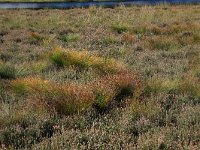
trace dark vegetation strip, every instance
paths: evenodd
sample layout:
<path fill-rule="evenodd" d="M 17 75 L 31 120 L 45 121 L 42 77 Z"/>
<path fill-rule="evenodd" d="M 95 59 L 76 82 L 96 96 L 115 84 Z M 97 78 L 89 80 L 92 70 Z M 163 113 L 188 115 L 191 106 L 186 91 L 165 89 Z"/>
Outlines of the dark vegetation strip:
<path fill-rule="evenodd" d="M 0 8 L 3 9 L 15 9 L 22 8 L 29 9 L 33 9 L 52 8 L 58 9 L 69 8 L 84 8 L 92 6 L 103 7 L 113 7 L 122 5 L 126 6 L 137 5 L 155 5 L 164 3 L 173 4 L 199 4 L 200 2 L 199 0 L 151 0 L 153 1 L 147 0 L 137 0 L 135 1 L 101 1 L 83 2 L 0 2 Z"/>

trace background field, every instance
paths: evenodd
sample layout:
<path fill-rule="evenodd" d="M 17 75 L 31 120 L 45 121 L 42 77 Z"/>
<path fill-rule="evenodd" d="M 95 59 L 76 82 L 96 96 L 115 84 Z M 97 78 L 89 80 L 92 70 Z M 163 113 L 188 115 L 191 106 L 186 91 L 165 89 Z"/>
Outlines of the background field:
<path fill-rule="evenodd" d="M 182 6 L 184 5 L 174 6 L 162 5 L 162 6 L 120 7 L 113 9 L 106 9 L 93 7 L 86 9 L 54 10 L 0 10 L 0 143 L 1 147 L 10 149 L 14 148 L 49 149 L 123 149 L 200 149 L 200 104 L 200 22 L 200 6 L 196 5 Z M 129 87 L 125 89 L 125 97 L 118 103 L 113 101 L 113 86 L 119 87 L 128 83 L 140 92 L 128 95 Z M 93 89 L 104 89 L 105 93 L 98 93 L 94 99 L 90 94 Z M 70 102 L 81 104 L 77 112 Z M 122 74 L 118 72 L 126 72 L 125 76 Z M 87 98 L 93 101 L 83 101 Z"/>

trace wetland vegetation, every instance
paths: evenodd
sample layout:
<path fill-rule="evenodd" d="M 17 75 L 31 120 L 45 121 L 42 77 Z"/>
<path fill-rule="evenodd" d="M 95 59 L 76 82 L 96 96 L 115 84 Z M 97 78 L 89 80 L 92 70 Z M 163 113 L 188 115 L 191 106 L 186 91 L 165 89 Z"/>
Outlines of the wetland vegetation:
<path fill-rule="evenodd" d="M 5 149 L 125 149 L 200 149 L 200 72 L 200 5 L 160 5 L 159 6 L 123 7 L 117 7 L 113 9 L 91 7 L 87 9 L 53 10 L 49 9 L 43 10 L 0 10 L 0 148 Z"/>

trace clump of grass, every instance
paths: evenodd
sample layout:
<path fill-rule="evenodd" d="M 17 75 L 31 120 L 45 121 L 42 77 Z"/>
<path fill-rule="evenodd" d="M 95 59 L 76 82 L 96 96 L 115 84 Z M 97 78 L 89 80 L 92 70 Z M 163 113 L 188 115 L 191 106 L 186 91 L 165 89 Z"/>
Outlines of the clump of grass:
<path fill-rule="evenodd" d="M 172 38 L 166 38 L 168 39 L 160 38 L 159 38 L 155 37 L 157 38 L 152 38 L 148 40 L 147 41 L 146 45 L 148 45 L 146 46 L 152 50 L 163 50 L 167 51 L 169 50 L 173 50 L 177 48 L 178 48 L 179 45 L 178 44 L 176 40 Z"/>
<path fill-rule="evenodd" d="M 16 72 L 15 68 L 9 65 L 4 64 L 0 62 L 0 79 L 14 79 L 16 76 Z"/>
<path fill-rule="evenodd" d="M 40 104 L 44 105 L 47 109 L 51 111 L 54 109 L 56 113 L 63 114 L 71 114 L 76 112 L 81 111 L 88 107 L 93 99 L 93 96 L 91 92 L 84 86 L 73 84 L 62 85 L 49 82 L 50 81 L 43 80 L 39 78 L 27 78 L 23 79 L 18 79 L 12 82 L 11 85 L 16 93 L 28 93 L 30 97 L 30 99 L 34 99 L 35 100 L 35 104 L 34 105 Z"/>
<path fill-rule="evenodd" d="M 151 24 L 149 31 L 151 33 L 154 35 L 160 35 L 164 33 L 165 32 L 165 28 L 162 28 L 158 26 L 152 25 Z"/>
<path fill-rule="evenodd" d="M 95 55 L 93 55 L 87 51 L 79 51 L 69 50 L 63 51 L 59 49 L 56 49 L 52 51 L 50 55 L 50 60 L 56 65 L 60 67 L 65 67 L 73 66 L 81 69 L 84 68 L 86 69 L 91 68 L 100 72 L 101 73 L 114 73 L 119 72 L 126 67 L 125 66 L 123 63 L 122 63 L 110 58 L 111 59 L 107 58 L 99 57 Z"/>
<path fill-rule="evenodd" d="M 120 101 L 124 99 L 124 98 L 131 97 L 137 98 L 140 94 L 141 90 L 141 85 L 139 80 L 136 74 L 135 74 L 131 72 L 125 71 L 117 75 L 115 75 L 111 78 L 109 79 L 107 79 L 112 81 L 112 85 L 113 83 L 115 86 L 116 91 L 115 94 L 115 100 Z"/>
<path fill-rule="evenodd" d="M 170 80 L 171 79 L 161 78 L 153 78 L 149 80 L 146 85 L 144 89 L 143 94 L 144 96 L 148 96 L 152 94 L 156 94 L 164 92 L 174 93 L 174 92 L 179 90 L 180 82 L 182 82 L 178 79 Z"/>
<path fill-rule="evenodd" d="M 111 35 L 109 36 L 103 37 L 103 38 L 96 41 L 94 42 L 97 42 L 99 44 L 109 45 L 112 44 L 116 44 L 120 42 L 117 38 Z"/>
<path fill-rule="evenodd" d="M 59 39 L 65 42 L 75 42 L 79 40 L 80 39 L 80 35 L 78 34 L 74 34 L 70 33 L 72 34 L 65 34 L 60 36 Z"/>
<path fill-rule="evenodd" d="M 136 26 L 138 27 L 133 27 L 132 30 L 133 33 L 138 34 L 146 34 L 147 30 L 147 27 L 145 26 Z"/>
<path fill-rule="evenodd" d="M 70 83 L 61 85 L 62 84 L 57 84 L 38 78 L 30 78 L 18 79 L 11 82 L 11 86 L 16 93 L 23 94 L 27 93 L 32 101 L 35 100 L 35 105 L 40 104 L 44 105 L 48 110 L 53 110 L 54 107 L 55 112 L 66 115 L 67 114 L 72 114 L 76 112 L 82 111 L 89 107 L 93 105 L 100 111 L 105 110 L 109 105 L 112 100 L 114 100 L 121 103 L 123 99 L 130 97 L 135 97 L 135 98 L 139 95 L 140 89 L 140 84 L 138 79 L 137 79 L 135 74 L 127 72 L 124 72 L 119 74 L 113 75 L 108 75 L 104 77 L 97 79 L 90 83 L 83 85 Z"/>
<path fill-rule="evenodd" d="M 39 44 L 44 41 L 45 41 L 46 37 L 44 35 L 40 35 L 39 33 L 32 32 L 30 33 L 31 43 L 34 44 Z"/>
<path fill-rule="evenodd" d="M 129 28 L 128 26 L 121 23 L 119 24 L 114 24 L 112 27 L 113 30 L 119 34 L 126 32 L 130 29 Z"/>
<path fill-rule="evenodd" d="M 197 24 L 191 23 L 176 23 L 178 22 L 171 24 L 167 32 L 171 34 L 175 34 L 187 31 L 194 31 L 198 29 L 199 28 Z"/>
<path fill-rule="evenodd" d="M 141 90 L 141 86 L 139 81 L 136 75 L 132 73 L 128 72 L 122 72 L 122 73 L 114 75 L 109 75 L 104 77 L 100 79 L 95 80 L 95 83 L 97 84 L 92 83 L 91 85 L 93 90 L 95 99 L 94 103 L 95 107 L 101 111 L 106 109 L 110 105 L 113 100 L 119 103 L 123 102 L 124 99 L 129 98 L 137 98 L 140 94 Z"/>
<path fill-rule="evenodd" d="M 122 41 L 126 43 L 135 43 L 137 40 L 137 38 L 133 35 L 126 33 L 122 35 Z"/>
<path fill-rule="evenodd" d="M 39 62 L 35 62 L 35 63 L 31 65 L 32 69 L 32 72 L 36 74 L 39 73 L 43 72 L 47 70 L 49 66 L 47 62 L 45 61 L 37 61 Z"/>
<path fill-rule="evenodd" d="M 188 76 L 184 78 L 183 77 L 182 83 L 181 81 L 179 88 L 180 86 L 179 91 L 180 93 L 189 95 L 193 97 L 194 98 L 200 98 L 200 88 L 198 79 L 194 77 L 190 76 L 190 77 Z"/>
<path fill-rule="evenodd" d="M 29 77 L 31 78 L 17 79 L 11 82 L 11 85 L 14 91 L 20 94 L 30 92 L 30 93 L 33 92 L 38 92 L 42 91 L 41 92 L 46 89 L 48 89 L 49 85 L 49 81 L 45 80 L 43 80 L 39 78 Z"/>
<path fill-rule="evenodd" d="M 109 106 L 111 101 L 114 97 L 114 88 L 112 87 L 113 86 L 107 83 L 107 84 L 104 83 L 108 80 L 102 79 L 96 79 L 95 82 L 91 83 L 92 84 L 88 87 L 91 87 L 92 91 L 94 95 L 94 100 L 93 105 L 97 111 L 102 112 L 106 110 Z"/>
<path fill-rule="evenodd" d="M 147 82 L 147 83 L 143 91 L 143 95 L 146 96 L 148 96 L 152 94 L 166 93 L 171 94 L 188 95 L 193 97 L 194 98 L 199 98 L 200 96 L 200 88 L 198 79 L 194 77 L 192 75 L 189 77 L 185 77 L 178 79 L 180 78 L 175 79 L 159 78 L 153 78 Z"/>
<path fill-rule="evenodd" d="M 182 45 L 184 46 L 189 45 L 199 44 L 200 42 L 200 34 L 189 32 L 185 32 L 181 34 L 177 37 L 178 42 Z"/>

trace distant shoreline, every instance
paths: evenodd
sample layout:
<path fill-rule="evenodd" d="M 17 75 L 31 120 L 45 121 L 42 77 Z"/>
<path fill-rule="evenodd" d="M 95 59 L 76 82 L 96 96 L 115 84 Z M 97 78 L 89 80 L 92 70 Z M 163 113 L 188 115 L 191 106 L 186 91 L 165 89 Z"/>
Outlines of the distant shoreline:
<path fill-rule="evenodd" d="M 133 1 L 95 1 L 77 2 L 54 2 L 13 2 L 0 2 L 0 9 L 38 9 L 49 8 L 56 9 L 81 8 L 86 8 L 91 6 L 104 7 L 114 7 L 122 5 L 126 6 L 137 5 L 154 5 L 167 3 L 168 4 L 199 4 L 200 2 L 200 0 L 152 0 L 154 1 L 146 0 L 135 0 Z"/>

